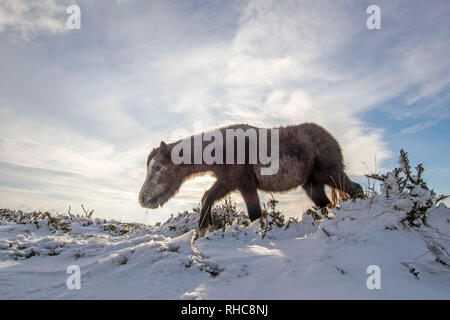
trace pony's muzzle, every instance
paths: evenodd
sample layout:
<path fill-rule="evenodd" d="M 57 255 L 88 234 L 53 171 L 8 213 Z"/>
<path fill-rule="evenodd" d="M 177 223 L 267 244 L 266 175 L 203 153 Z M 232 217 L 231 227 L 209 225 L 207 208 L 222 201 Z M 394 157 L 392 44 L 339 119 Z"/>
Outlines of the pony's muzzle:
<path fill-rule="evenodd" d="M 154 209 L 159 207 L 157 206 L 159 206 L 157 197 L 151 197 L 150 199 L 141 193 L 139 196 L 139 202 L 141 206 L 141 207 L 146 208 Z"/>

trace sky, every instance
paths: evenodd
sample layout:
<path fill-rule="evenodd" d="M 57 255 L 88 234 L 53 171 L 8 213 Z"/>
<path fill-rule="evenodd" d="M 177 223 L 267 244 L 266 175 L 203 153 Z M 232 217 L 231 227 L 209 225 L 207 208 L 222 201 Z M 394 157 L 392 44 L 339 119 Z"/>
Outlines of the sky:
<path fill-rule="evenodd" d="M 162 208 L 151 210 L 140 208 L 137 194 L 145 178 L 147 154 L 162 141 L 171 142 L 181 133 L 196 133 L 232 123 L 246 123 L 264 127 L 315 122 L 323 126 L 335 136 L 341 145 L 347 170 L 352 179 L 366 185 L 364 174 L 384 171 L 396 165 L 400 147 L 409 152 L 411 163 L 424 163 L 428 183 L 440 194 L 450 194 L 449 127 L 450 107 L 450 1 L 302 1 L 226 1 L 222 0 L 190 1 L 153 0 L 149 1 L 108 1 L 0 0 L 0 207 L 59 212 L 81 212 L 80 204 L 95 211 L 94 216 L 127 221 L 153 223 L 198 205 L 203 193 L 215 181 L 211 176 L 200 177 L 186 183 L 177 195 Z M 300 189 L 276 196 L 287 214 L 297 215 L 311 204 Z M 65 11 L 73 3 L 81 9 L 81 29 L 69 29 L 65 23 L 70 14 Z M 380 7 L 381 29 L 369 30 L 367 7 L 373 3 Z M 269 196 L 261 193 L 262 202 Z"/>

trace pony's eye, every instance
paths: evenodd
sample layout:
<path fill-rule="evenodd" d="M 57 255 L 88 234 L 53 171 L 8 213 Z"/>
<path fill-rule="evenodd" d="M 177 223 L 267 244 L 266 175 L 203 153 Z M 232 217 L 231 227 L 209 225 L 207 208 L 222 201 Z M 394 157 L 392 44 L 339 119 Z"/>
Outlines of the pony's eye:
<path fill-rule="evenodd" d="M 154 169 L 155 171 L 159 171 L 161 168 L 161 166 L 155 166 Z"/>

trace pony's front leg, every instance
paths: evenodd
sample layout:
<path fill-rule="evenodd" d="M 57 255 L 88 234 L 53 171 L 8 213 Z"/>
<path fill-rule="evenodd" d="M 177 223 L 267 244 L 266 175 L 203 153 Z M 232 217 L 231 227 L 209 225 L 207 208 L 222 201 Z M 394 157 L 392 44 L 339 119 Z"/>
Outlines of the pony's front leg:
<path fill-rule="evenodd" d="M 212 226 L 212 222 L 211 211 L 213 205 L 215 201 L 219 200 L 225 196 L 232 191 L 229 187 L 223 184 L 218 181 L 216 181 L 212 187 L 203 195 L 202 201 L 202 205 L 199 222 L 198 229 L 198 236 L 203 237 L 207 230 L 208 226 Z"/>

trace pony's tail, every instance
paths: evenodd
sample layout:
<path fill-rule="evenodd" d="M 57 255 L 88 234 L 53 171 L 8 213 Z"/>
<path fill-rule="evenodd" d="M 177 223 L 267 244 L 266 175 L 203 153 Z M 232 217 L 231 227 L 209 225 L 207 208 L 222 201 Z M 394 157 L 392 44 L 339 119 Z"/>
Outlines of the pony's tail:
<path fill-rule="evenodd" d="M 331 206 L 332 208 L 336 207 L 339 203 L 339 199 L 348 200 L 351 198 L 349 194 L 338 189 L 331 187 L 330 186 L 331 194 Z"/>

